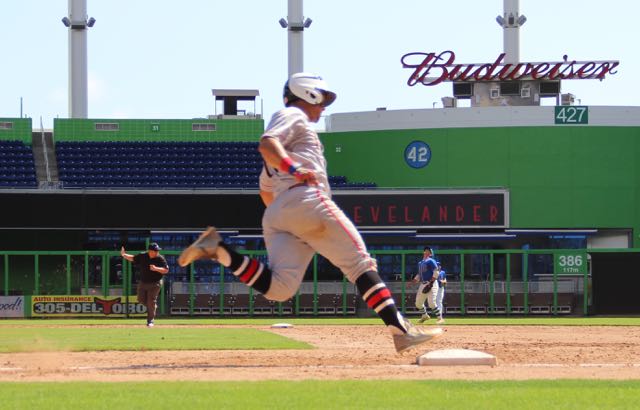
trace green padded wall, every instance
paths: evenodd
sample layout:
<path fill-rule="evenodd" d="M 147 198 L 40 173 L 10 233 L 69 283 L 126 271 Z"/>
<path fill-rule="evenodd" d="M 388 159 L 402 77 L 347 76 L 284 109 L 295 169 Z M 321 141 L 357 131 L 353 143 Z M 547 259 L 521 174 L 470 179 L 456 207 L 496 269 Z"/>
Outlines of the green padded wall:
<path fill-rule="evenodd" d="M 557 126 L 545 127 L 458 128 L 323 133 L 322 137 L 331 175 L 344 175 L 351 181 L 374 181 L 381 187 L 451 188 L 504 187 L 510 191 L 511 228 L 634 228 L 634 247 L 640 247 L 640 127 Z M 423 141 L 431 147 L 432 155 L 429 164 L 423 168 L 413 169 L 404 161 L 404 150 L 409 143 L 416 140 Z"/>
<path fill-rule="evenodd" d="M 30 146 L 32 142 L 32 118 L 4 118 L 0 117 L 0 123 L 11 123 L 11 128 L 0 127 L 0 140 L 18 140 Z"/>
<path fill-rule="evenodd" d="M 257 141 L 264 129 L 264 119 L 178 119 L 164 120 L 142 119 L 54 119 L 54 133 L 56 141 L 194 141 Z M 193 123 L 200 124 L 214 124 L 216 131 L 192 131 Z M 96 123 L 118 124 L 119 130 L 96 130 Z"/>

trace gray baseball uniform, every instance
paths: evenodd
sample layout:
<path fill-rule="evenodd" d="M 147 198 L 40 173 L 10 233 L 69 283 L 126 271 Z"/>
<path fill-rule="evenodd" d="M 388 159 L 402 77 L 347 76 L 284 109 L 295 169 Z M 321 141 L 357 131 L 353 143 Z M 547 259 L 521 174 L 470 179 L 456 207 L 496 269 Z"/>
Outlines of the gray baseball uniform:
<path fill-rule="evenodd" d="M 266 296 L 278 300 L 286 299 L 294 295 L 299 287 L 308 265 L 316 251 L 340 269 L 353 284 L 362 273 L 369 271 L 377 271 L 376 261 L 370 256 L 360 235 L 353 224 L 331 199 L 331 195 L 322 144 L 304 112 L 297 107 L 293 106 L 282 109 L 273 116 L 262 138 L 274 137 L 279 140 L 291 158 L 303 167 L 313 171 L 319 183 L 316 187 L 299 183 L 292 175 L 267 166 L 265 174 L 271 176 L 271 183 L 262 180 L 261 187 L 272 190 L 275 199 L 267 208 L 263 217 L 264 238 L 269 256 L 269 264 L 273 274 L 271 285 Z"/>

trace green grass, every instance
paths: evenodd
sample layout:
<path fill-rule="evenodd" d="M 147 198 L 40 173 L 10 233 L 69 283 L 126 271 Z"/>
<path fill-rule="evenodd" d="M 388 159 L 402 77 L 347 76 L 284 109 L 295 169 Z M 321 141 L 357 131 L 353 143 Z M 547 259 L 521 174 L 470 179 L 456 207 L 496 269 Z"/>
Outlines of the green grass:
<path fill-rule="evenodd" d="M 547 380 L 517 381 L 450 381 L 446 380 L 414 381 L 401 380 L 397 381 L 377 381 L 219 382 L 174 382 L 84 383 L 80 382 L 50 383 L 0 383 L 0 401 L 3 409 L 90 409 L 95 410 L 121 408 L 146 410 L 151 409 L 375 409 L 542 409 L 546 410 L 565 409 L 637 409 L 640 398 L 640 381 Z"/>
<path fill-rule="evenodd" d="M 453 317 L 446 317 L 446 325 L 495 325 L 578 326 L 640 326 L 640 317 L 546 317 L 497 317 L 478 316 L 465 318 Z M 299 318 L 283 317 L 261 318 L 161 318 L 156 321 L 158 329 L 165 325 L 186 325 L 190 326 L 205 325 L 249 325 L 268 326 L 275 323 L 285 322 L 297 325 L 382 325 L 380 319 L 376 317 L 368 318 L 342 318 L 338 317 L 318 318 Z M 118 318 L 102 319 L 38 319 L 8 319 L 0 320 L 0 330 L 5 326 L 75 326 L 106 325 L 133 325 L 138 326 L 144 323 L 144 319 L 122 319 Z M 415 315 L 407 318 L 415 320 L 419 316 Z M 436 321 L 432 320 L 426 323 L 433 323 Z"/>
<path fill-rule="evenodd" d="M 15 327 L 3 326 L 0 331 L 0 352 L 59 351 L 150 350 L 184 350 L 259 349 L 311 349 L 310 345 L 257 329 L 245 328 L 163 327 L 158 326 L 152 329 L 141 326 L 135 327 L 73 327 L 69 326 L 57 327 Z"/>

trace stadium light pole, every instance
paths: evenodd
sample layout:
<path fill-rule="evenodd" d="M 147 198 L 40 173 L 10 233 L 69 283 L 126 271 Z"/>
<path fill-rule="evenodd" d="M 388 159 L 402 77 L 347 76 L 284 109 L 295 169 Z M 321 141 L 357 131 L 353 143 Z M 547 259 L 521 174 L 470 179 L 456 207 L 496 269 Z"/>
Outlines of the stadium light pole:
<path fill-rule="evenodd" d="M 68 0 L 68 11 L 69 15 L 62 18 L 62 23 L 69 29 L 69 66 L 68 71 L 69 85 L 69 118 L 88 118 L 88 86 L 87 63 L 87 27 L 93 27 L 96 21 L 93 17 L 87 19 L 87 0 Z"/>
<path fill-rule="evenodd" d="M 304 53 L 303 38 L 304 29 L 309 28 L 312 22 L 310 18 L 303 19 L 303 0 L 288 0 L 288 14 L 286 21 L 283 17 L 278 21 L 282 28 L 288 29 L 288 72 L 289 78 L 292 74 L 304 71 L 303 58 Z"/>
<path fill-rule="evenodd" d="M 519 29 L 527 20 L 524 15 L 519 15 L 519 0 L 503 0 L 503 15 L 496 16 L 496 20 L 499 25 L 503 27 L 503 45 L 506 63 L 516 63 L 520 62 L 520 52 Z"/>

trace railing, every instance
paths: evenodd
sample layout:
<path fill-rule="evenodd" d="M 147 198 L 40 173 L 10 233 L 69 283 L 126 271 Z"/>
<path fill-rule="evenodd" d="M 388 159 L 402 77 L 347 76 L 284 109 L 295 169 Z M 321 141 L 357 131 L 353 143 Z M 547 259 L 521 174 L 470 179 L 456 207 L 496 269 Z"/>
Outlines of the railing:
<path fill-rule="evenodd" d="M 566 299 L 569 295 L 584 316 L 588 314 L 592 292 L 588 260 L 581 260 L 580 272 L 565 274 L 554 271 L 531 279 L 528 270 L 530 256 L 541 254 L 552 254 L 555 259 L 564 255 L 586 255 L 599 252 L 640 252 L 640 249 L 547 249 L 543 250 L 439 250 L 437 255 L 459 255 L 460 269 L 452 277 L 459 276 L 458 280 L 448 280 L 445 299 L 454 299 L 446 305 L 448 313 L 500 315 L 558 314 L 575 313 L 573 309 L 565 310 Z M 249 315 L 270 313 L 276 315 L 302 314 L 319 315 L 332 314 L 346 316 L 356 314 L 355 287 L 344 278 L 340 281 L 321 280 L 325 275 L 319 271 L 317 254 L 311 264 L 312 280 L 303 283 L 298 293 L 289 302 L 273 303 L 266 301 L 251 289 L 235 281 L 225 281 L 225 269 L 221 268 L 216 281 L 198 282 L 193 264 L 181 272 L 168 276 L 159 301 L 159 314 L 213 315 L 240 314 Z M 126 304 L 134 293 L 132 264 L 120 257 L 119 251 L 0 251 L 0 256 L 3 260 L 2 289 L 0 295 L 76 295 L 123 296 Z M 421 250 L 375 250 L 370 253 L 376 257 L 394 255 L 400 258 L 400 270 L 395 279 L 386 281 L 403 313 L 413 310 L 411 304 L 415 288 L 410 288 L 408 279 L 416 270 L 407 268 L 406 257 L 419 257 Z M 465 268 L 465 255 L 483 255 L 489 255 L 489 269 L 483 280 L 471 280 L 470 269 Z M 515 254 L 521 257 L 522 278 L 512 279 L 512 260 Z M 496 278 L 494 261 L 497 255 L 506 259 L 504 277 Z M 171 310 L 167 299 L 178 297 L 186 301 L 181 310 Z M 321 300 L 324 295 L 334 295 L 335 310 L 331 311 Z M 181 252 L 168 250 L 162 253 L 171 261 Z M 233 297 L 247 304 L 230 306 L 230 299 L 224 296 Z M 265 251 L 240 252 L 252 256 L 265 256 Z M 205 309 L 198 311 L 202 305 L 195 302 L 205 295 Z M 547 298 L 541 306 L 536 300 L 541 294 Z M 183 276 L 184 280 L 176 280 L 176 275 Z"/>

